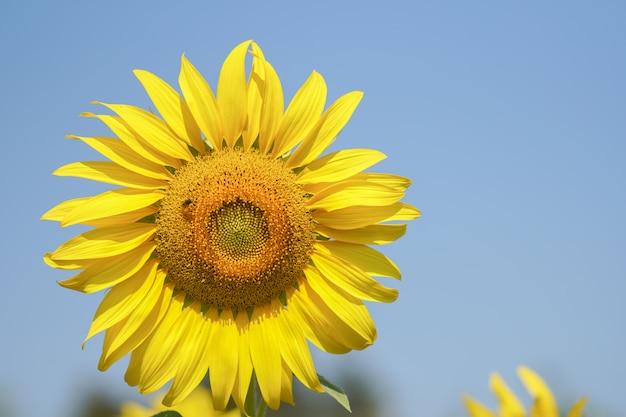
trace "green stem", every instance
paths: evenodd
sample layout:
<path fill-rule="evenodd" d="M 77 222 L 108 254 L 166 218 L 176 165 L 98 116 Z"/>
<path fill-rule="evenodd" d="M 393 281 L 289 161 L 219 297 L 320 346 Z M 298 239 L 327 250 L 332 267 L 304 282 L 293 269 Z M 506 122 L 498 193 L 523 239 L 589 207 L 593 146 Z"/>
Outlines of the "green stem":
<path fill-rule="evenodd" d="M 258 383 L 254 375 L 253 375 L 250 382 L 244 405 L 244 410 L 240 411 L 241 416 L 244 417 L 248 416 L 255 417 L 264 417 L 266 409 L 266 404 L 263 399 L 261 395 L 258 387 Z"/>
<path fill-rule="evenodd" d="M 266 409 L 266 403 L 262 400 L 258 410 L 257 417 L 264 417 Z"/>

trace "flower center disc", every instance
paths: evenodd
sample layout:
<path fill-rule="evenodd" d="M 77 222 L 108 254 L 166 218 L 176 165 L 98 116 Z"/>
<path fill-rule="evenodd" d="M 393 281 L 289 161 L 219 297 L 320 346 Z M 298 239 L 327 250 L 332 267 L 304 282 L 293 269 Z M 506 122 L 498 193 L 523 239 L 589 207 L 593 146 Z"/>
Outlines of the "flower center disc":
<path fill-rule="evenodd" d="M 296 175 L 279 161 L 257 153 L 234 150 L 214 152 L 189 163 L 177 172 L 162 200 L 156 222 L 157 251 L 169 279 L 190 297 L 206 305 L 238 311 L 263 304 L 278 296 L 295 283 L 309 259 L 313 245 L 313 221 L 307 208 L 305 193 L 295 181 Z"/>

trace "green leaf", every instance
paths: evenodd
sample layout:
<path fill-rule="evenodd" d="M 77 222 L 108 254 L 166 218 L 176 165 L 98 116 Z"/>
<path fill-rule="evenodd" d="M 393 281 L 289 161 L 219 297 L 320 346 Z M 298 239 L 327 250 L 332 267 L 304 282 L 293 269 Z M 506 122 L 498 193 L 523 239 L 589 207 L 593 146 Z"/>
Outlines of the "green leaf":
<path fill-rule="evenodd" d="M 324 389 L 324 391 L 334 399 L 348 411 L 351 412 L 351 410 L 348 397 L 341 387 L 332 383 L 323 376 L 318 374 L 318 377 L 322 386 Z"/>
<path fill-rule="evenodd" d="M 172 410 L 167 410 L 154 415 L 153 417 L 182 417 L 182 415 L 176 411 Z"/>

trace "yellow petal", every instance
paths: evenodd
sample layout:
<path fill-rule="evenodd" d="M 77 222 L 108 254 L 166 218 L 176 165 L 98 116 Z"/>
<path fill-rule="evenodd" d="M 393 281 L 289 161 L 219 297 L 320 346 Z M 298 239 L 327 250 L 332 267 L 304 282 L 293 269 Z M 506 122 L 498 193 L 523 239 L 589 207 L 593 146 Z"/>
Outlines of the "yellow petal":
<path fill-rule="evenodd" d="M 98 370 L 106 370 L 114 363 L 133 350 L 143 342 L 154 329 L 165 313 L 167 309 L 172 292 L 172 286 L 163 286 L 165 275 L 162 271 L 157 271 L 156 275 L 157 277 L 149 291 L 145 297 L 129 315 L 123 320 L 117 323 L 106 331 L 103 345 L 102 354 L 98 366 Z"/>
<path fill-rule="evenodd" d="M 238 367 L 236 376 L 232 391 L 232 397 L 240 410 L 244 410 L 245 406 L 245 401 L 250 383 L 253 369 L 252 361 L 250 357 L 249 328 L 249 322 L 247 314 L 237 314 L 236 322 L 238 333 L 238 338 L 237 336 L 239 354 L 238 355 Z"/>
<path fill-rule="evenodd" d="M 277 326 L 275 318 L 272 317 L 272 312 L 268 305 L 267 306 L 255 307 L 250 324 L 250 354 L 255 371 L 260 391 L 264 400 L 269 407 L 273 409 L 277 409 L 280 403 L 281 385 L 281 364 L 280 349 L 277 338 Z"/>
<path fill-rule="evenodd" d="M 93 197 L 82 197 L 74 199 L 67 200 L 57 205 L 42 215 L 41 218 L 42 220 L 46 220 L 62 222 L 65 217 L 70 213 L 77 207 L 91 199 Z"/>
<path fill-rule="evenodd" d="M 67 176 L 83 178 L 106 183 L 141 189 L 156 189 L 163 188 L 167 185 L 163 181 L 143 176 L 130 171 L 114 162 L 100 161 L 91 161 L 87 162 L 76 162 L 65 165 L 55 170 L 52 175 L 61 176 Z"/>
<path fill-rule="evenodd" d="M 181 68 L 179 78 L 179 85 L 191 112 L 198 125 L 204 134 L 207 141 L 213 149 L 221 149 L 222 141 L 224 136 L 222 116 L 219 109 L 213 92 L 206 81 L 195 67 L 183 55 L 181 58 Z"/>
<path fill-rule="evenodd" d="M 136 386 L 147 381 L 151 382 L 158 378 L 162 377 L 162 381 L 157 381 L 154 385 L 158 389 L 170 379 L 172 375 L 172 367 L 163 370 L 160 352 L 162 352 L 166 355 L 171 349 L 171 345 L 176 342 L 171 336 L 171 332 L 176 336 L 179 329 L 174 327 L 182 312 L 183 301 L 178 297 L 171 297 L 167 299 L 167 308 L 161 319 L 148 337 L 132 352 L 127 371 L 124 378 L 127 383 L 132 386 Z M 172 365 L 169 361 L 164 365 Z M 164 286 L 169 288 L 172 284 Z"/>
<path fill-rule="evenodd" d="M 139 79 L 150 98 L 165 121 L 177 136 L 201 153 L 204 151 L 204 145 L 199 128 L 194 119 L 187 105 L 180 95 L 168 84 L 160 78 L 150 72 L 141 70 L 135 70 L 134 74 Z"/>
<path fill-rule="evenodd" d="M 493 413 L 487 408 L 483 405 L 470 397 L 465 395 L 463 396 L 463 400 L 470 416 L 473 417 L 499 417 Z"/>
<path fill-rule="evenodd" d="M 363 95 L 363 92 L 351 92 L 341 97 L 332 104 L 298 147 L 286 162 L 286 166 L 293 168 L 307 165 L 316 158 L 330 146 L 347 122 L 358 105 Z"/>
<path fill-rule="evenodd" d="M 246 126 L 242 134 L 243 138 L 243 149 L 246 150 L 250 149 L 257 138 L 259 134 L 260 124 L 260 118 L 263 106 L 263 98 L 265 86 L 265 74 L 263 60 L 263 53 L 256 43 L 252 42 L 251 47 L 251 52 L 253 59 L 251 70 L 247 86 L 247 97 L 248 101 Z"/>
<path fill-rule="evenodd" d="M 361 172 L 350 178 L 353 180 L 360 180 L 373 183 L 384 185 L 388 187 L 402 191 L 406 190 L 411 184 L 411 179 L 397 175 L 391 174 L 386 174 L 365 172 Z"/>
<path fill-rule="evenodd" d="M 316 243 L 316 249 L 323 252 L 331 254 L 355 266 L 371 276 L 382 276 L 400 279 L 401 275 L 399 268 L 389 259 L 384 255 L 376 250 L 364 245 L 333 241 L 321 242 Z"/>
<path fill-rule="evenodd" d="M 146 243 L 131 251 L 112 257 L 101 259 L 96 259 L 80 273 L 69 279 L 59 282 L 63 287 L 87 293 L 92 293 L 112 286 L 122 281 L 135 274 L 148 260 L 154 251 L 155 245 L 151 243 Z"/>
<path fill-rule="evenodd" d="M 214 360 L 211 361 L 209 374 L 214 397 L 215 408 L 224 409 L 230 397 L 237 373 L 239 349 L 238 346 L 239 341 L 237 327 L 230 310 L 225 311 L 218 317 L 215 309 L 211 309 L 208 319 L 214 327 L 214 330 L 210 340 L 208 349 L 214 354 Z"/>
<path fill-rule="evenodd" d="M 295 404 L 293 400 L 293 375 L 292 373 L 284 361 L 282 362 L 281 385 L 281 393 L 280 400 L 293 406 Z"/>
<path fill-rule="evenodd" d="M 112 104 L 100 103 L 119 115 L 127 126 L 134 132 L 136 136 L 143 138 L 150 146 L 163 153 L 173 158 L 189 161 L 194 159 L 186 143 L 174 134 L 165 122 L 153 114 L 137 107 L 121 104 Z"/>
<path fill-rule="evenodd" d="M 339 181 L 346 179 L 377 163 L 386 158 L 383 153 L 369 149 L 349 149 L 347 150 L 341 150 L 324 156 L 312 162 L 305 167 L 299 175 L 296 182 L 300 184 L 332 182 Z"/>
<path fill-rule="evenodd" d="M 104 217 L 87 221 L 81 224 L 97 227 L 104 227 L 115 226 L 125 224 L 130 224 L 138 222 L 146 217 L 153 216 L 158 212 L 158 208 L 154 205 L 150 206 L 127 213 L 122 213 L 117 215 Z M 154 223 L 154 221 L 147 221 L 144 223 Z"/>
<path fill-rule="evenodd" d="M 586 398 L 580 398 L 574 405 L 570 410 L 567 415 L 566 417 L 580 417 L 582 413 L 582 410 L 587 401 Z"/>
<path fill-rule="evenodd" d="M 143 157 L 121 140 L 116 138 L 98 137 L 83 137 L 72 135 L 65 136 L 72 139 L 80 140 L 110 160 L 129 170 L 145 177 L 167 181 L 172 178 L 172 174 L 160 164 L 157 164 Z"/>
<path fill-rule="evenodd" d="M 403 203 L 395 203 L 390 205 L 378 207 L 372 206 L 353 206 L 331 211 L 321 210 L 315 210 L 312 214 L 313 219 L 320 224 L 339 230 L 345 230 L 356 229 L 383 221 L 392 220 L 404 220 L 401 218 L 394 218 L 407 206 Z"/>
<path fill-rule="evenodd" d="M 367 340 L 373 343 L 376 338 L 376 329 L 373 321 L 365 305 L 358 299 L 350 295 L 331 283 L 328 279 L 324 277 L 317 271 L 311 268 L 307 268 L 304 272 L 311 288 L 337 316 L 341 320 L 355 332 L 359 334 L 363 340 Z"/>
<path fill-rule="evenodd" d="M 93 336 L 120 321 L 128 316 L 146 296 L 155 282 L 158 263 L 154 260 L 152 260 L 142 266 L 138 272 L 124 281 L 114 286 L 105 296 L 98 308 L 92 321 L 88 334 L 84 340 L 83 345 Z"/>
<path fill-rule="evenodd" d="M 92 113 L 82 113 L 81 116 L 88 117 L 93 117 L 97 118 L 107 125 L 107 127 L 129 147 L 140 156 L 156 164 L 164 166 L 171 166 L 177 168 L 181 166 L 180 161 L 156 149 L 144 138 L 138 135 L 119 117 L 104 115 L 96 115 Z"/>
<path fill-rule="evenodd" d="M 395 203 L 404 196 L 404 192 L 400 190 L 394 189 L 383 185 L 361 181 L 346 180 L 341 182 L 333 184 L 311 197 L 307 204 L 310 209 L 322 209 L 328 211 L 337 210 L 353 206 L 387 206 Z"/>
<path fill-rule="evenodd" d="M 353 349 L 361 350 L 372 344 L 375 338 L 364 338 L 357 332 L 343 321 L 337 315 L 321 298 L 318 294 L 313 291 L 307 281 L 301 281 L 298 290 L 293 292 L 289 300 L 289 313 L 295 315 L 294 321 L 298 321 L 308 339 L 319 348 L 324 351 L 337 354 L 348 352 Z"/>
<path fill-rule="evenodd" d="M 318 392 L 323 392 L 322 388 L 317 375 L 306 339 L 299 325 L 292 314 L 291 316 L 288 311 L 282 311 L 276 318 L 278 330 L 276 334 L 279 340 L 278 343 L 280 347 L 283 360 L 300 381 L 309 389 Z"/>
<path fill-rule="evenodd" d="M 540 417 L 558 417 L 558 410 L 556 402 L 548 386 L 540 376 L 529 368 L 521 365 L 517 370 L 518 375 L 528 391 L 534 399 L 533 407 Z"/>
<path fill-rule="evenodd" d="M 190 320 L 195 322 L 192 326 L 193 331 L 186 334 L 185 339 L 181 341 L 181 349 L 178 356 L 181 360 L 178 367 L 175 377 L 166 395 L 163 400 L 163 404 L 175 404 L 186 398 L 200 383 L 208 371 L 210 358 L 215 352 L 208 349 L 209 345 L 209 339 L 211 335 L 211 324 L 204 318 L 200 314 L 199 304 L 197 303 L 187 308 L 190 312 Z"/>
<path fill-rule="evenodd" d="M 91 220 L 108 217 L 141 209 L 151 205 L 162 199 L 164 192 L 158 191 L 150 192 L 128 188 L 123 188 L 104 192 L 75 207 L 70 213 L 66 215 L 61 223 L 62 226 L 66 226 L 81 223 L 85 223 Z"/>
<path fill-rule="evenodd" d="M 399 224 L 381 225 L 375 224 L 356 229 L 346 230 L 335 229 L 321 225 L 317 225 L 315 231 L 326 237 L 349 243 L 366 244 L 375 244 L 380 245 L 390 243 L 398 239 L 404 235 L 406 231 L 406 224 Z"/>
<path fill-rule="evenodd" d="M 327 90 L 324 80 L 320 74 L 313 71 L 309 77 L 294 96 L 285 113 L 275 139 L 274 148 L 272 152 L 272 157 L 278 157 L 284 154 L 293 148 L 296 144 L 304 139 L 319 119 L 324 108 L 326 98 Z"/>
<path fill-rule="evenodd" d="M 325 253 L 319 250 L 315 250 L 311 256 L 311 259 L 317 268 L 327 279 L 353 296 L 364 300 L 382 302 L 394 302 L 398 295 L 398 291 L 396 289 L 385 287 L 372 278 L 359 268 L 331 254 Z"/>
<path fill-rule="evenodd" d="M 385 221 L 408 221 L 413 220 L 421 216 L 420 211 L 416 208 L 408 204 L 404 203 L 400 203 L 399 209 L 395 213 L 384 220 Z"/>
<path fill-rule="evenodd" d="M 88 231 L 73 238 L 61 245 L 56 250 L 51 256 L 52 261 L 90 259 L 105 258 L 124 253 L 136 248 L 154 235 L 155 226 L 151 224 L 133 224 L 114 227 L 104 227 Z"/>
<path fill-rule="evenodd" d="M 133 352 L 129 366 L 130 371 L 134 353 L 141 349 L 137 359 L 141 359 L 138 389 L 140 393 L 150 393 L 160 388 L 169 380 L 175 376 L 178 364 L 177 354 L 181 347 L 181 342 L 191 329 L 193 323 L 190 319 L 188 309 L 183 310 L 183 301 L 178 296 L 171 300 L 170 307 L 151 335 Z M 128 379 L 135 380 L 134 376 Z"/>
<path fill-rule="evenodd" d="M 224 125 L 224 138 L 229 147 L 233 147 L 243 130 L 246 122 L 248 102 L 247 95 L 247 88 L 245 70 L 245 59 L 248 47 L 251 41 L 248 40 L 235 47 L 230 53 L 224 62 L 221 69 L 217 89 L 217 102 L 223 117 Z"/>
<path fill-rule="evenodd" d="M 87 260 L 52 260 L 53 253 L 48 252 L 44 254 L 43 260 L 45 264 L 53 268 L 61 269 L 66 270 L 76 270 L 85 268 L 93 262 L 91 259 Z"/>
<path fill-rule="evenodd" d="M 263 89 L 263 105 L 261 109 L 259 135 L 259 149 L 261 154 L 268 154 L 274 143 L 275 138 L 283 118 L 284 106 L 284 97 L 281 82 L 276 72 L 269 62 L 262 60 L 262 65 L 264 70 Z"/>
<path fill-rule="evenodd" d="M 525 409 L 521 403 L 499 375 L 500 374 L 495 373 L 490 376 L 490 385 L 491 389 L 497 398 L 499 405 L 501 417 L 525 417 Z"/>

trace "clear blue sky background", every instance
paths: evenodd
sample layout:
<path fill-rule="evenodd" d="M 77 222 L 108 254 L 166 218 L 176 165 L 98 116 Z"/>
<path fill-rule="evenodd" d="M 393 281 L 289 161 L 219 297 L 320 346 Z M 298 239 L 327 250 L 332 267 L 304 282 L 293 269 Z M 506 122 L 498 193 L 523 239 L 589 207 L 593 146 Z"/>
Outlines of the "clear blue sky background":
<path fill-rule="evenodd" d="M 275 66 L 289 99 L 314 68 L 326 78 L 330 101 L 351 90 L 364 90 L 365 98 L 336 144 L 336 148 L 373 147 L 390 156 L 377 168 L 413 178 L 406 200 L 422 209 L 423 217 L 409 226 L 407 236 L 383 250 L 404 270 L 397 303 L 374 306 L 370 308 L 379 328 L 379 340 L 372 348 L 344 356 L 316 354 L 318 372 L 332 376 L 335 368 L 360 368 L 376 379 L 389 415 L 425 417 L 466 416 L 460 397 L 465 392 L 493 405 L 487 386 L 488 373 L 498 369 L 520 395 L 524 393 L 513 372 L 520 363 L 530 365 L 544 376 L 564 405 L 585 394 L 589 397 L 588 411 L 607 417 L 626 414 L 626 6 L 624 1 L 274 1 L 109 1 L 91 2 L 6 0 L 0 4 L 0 137 L 2 141 L 1 272 L 3 295 L 0 305 L 0 400 L 6 415 L 66 417 L 90 387 L 125 398 L 138 397 L 123 381 L 125 360 L 104 374 L 96 370 L 101 338 L 80 347 L 102 294 L 86 296 L 63 289 L 55 283 L 68 275 L 45 267 L 41 255 L 79 232 L 38 220 L 43 212 L 65 199 L 98 193 L 103 187 L 84 181 L 53 177 L 49 174 L 61 164 L 97 158 L 84 144 L 62 138 L 67 133 L 90 136 L 107 132 L 97 121 L 77 117 L 80 112 L 98 110 L 90 100 L 149 106 L 149 101 L 131 70 L 148 69 L 175 85 L 183 51 L 214 86 L 219 68 L 229 50 L 244 39 L 254 38 Z"/>

